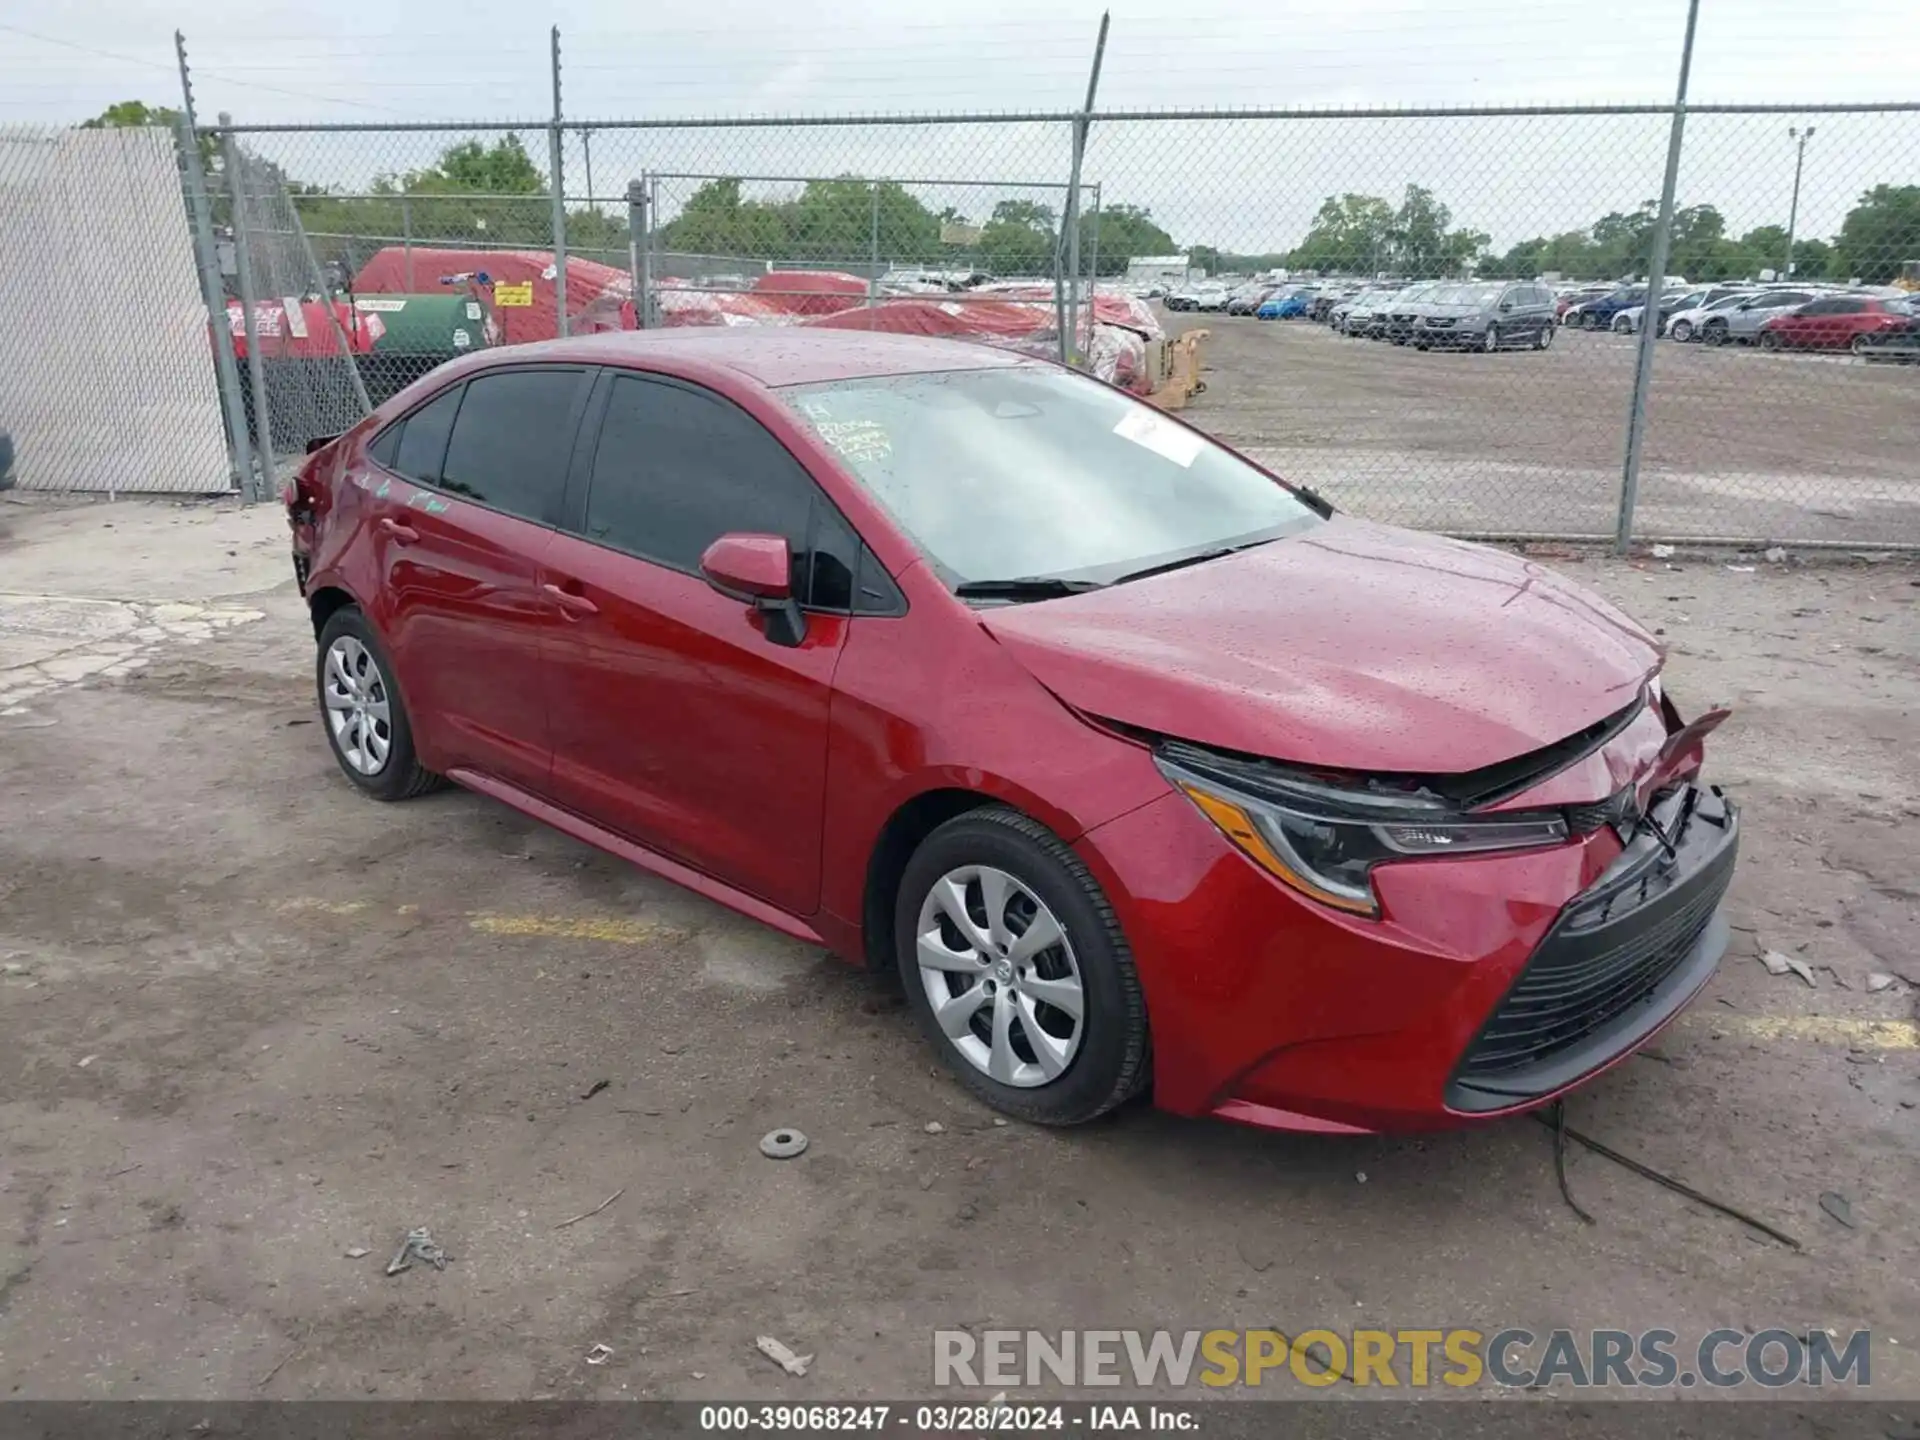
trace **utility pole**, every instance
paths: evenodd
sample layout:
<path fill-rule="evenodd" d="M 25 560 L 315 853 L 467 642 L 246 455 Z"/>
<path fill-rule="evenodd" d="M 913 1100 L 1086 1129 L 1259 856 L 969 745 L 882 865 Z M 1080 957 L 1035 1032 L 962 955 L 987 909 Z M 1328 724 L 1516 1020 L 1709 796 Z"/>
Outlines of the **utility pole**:
<path fill-rule="evenodd" d="M 1786 245 L 1785 276 L 1790 279 L 1796 269 L 1793 258 L 1793 250 L 1797 225 L 1797 214 L 1806 147 L 1815 132 L 1815 126 L 1808 125 L 1803 129 L 1796 127 L 1789 127 L 1789 139 L 1798 142 Z"/>

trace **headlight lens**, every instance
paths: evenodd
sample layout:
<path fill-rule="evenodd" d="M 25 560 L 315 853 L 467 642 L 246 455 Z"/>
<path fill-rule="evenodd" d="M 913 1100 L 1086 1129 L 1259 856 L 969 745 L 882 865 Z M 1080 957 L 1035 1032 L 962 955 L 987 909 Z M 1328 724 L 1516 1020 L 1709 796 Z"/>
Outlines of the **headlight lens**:
<path fill-rule="evenodd" d="M 1331 785 L 1264 766 L 1258 782 L 1243 783 L 1215 772 L 1211 765 L 1194 765 L 1181 747 L 1171 756 L 1165 747 L 1155 757 L 1161 770 L 1249 859 L 1301 894 L 1337 909 L 1376 918 L 1381 911 L 1370 877 L 1377 864 L 1404 858 L 1543 847 L 1565 841 L 1570 831 L 1559 814 L 1474 816 L 1462 813 L 1446 801 L 1423 792 L 1396 793 Z"/>

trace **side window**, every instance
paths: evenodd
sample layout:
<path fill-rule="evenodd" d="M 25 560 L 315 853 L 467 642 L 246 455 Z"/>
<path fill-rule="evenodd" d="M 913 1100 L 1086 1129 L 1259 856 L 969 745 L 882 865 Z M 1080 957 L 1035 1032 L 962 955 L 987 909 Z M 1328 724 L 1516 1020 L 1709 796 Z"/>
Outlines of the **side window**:
<path fill-rule="evenodd" d="M 463 387 L 456 386 L 413 412 L 394 430 L 398 432 L 398 439 L 391 467 L 402 475 L 431 484 L 438 483 L 442 464 Z"/>
<path fill-rule="evenodd" d="M 482 375 L 468 382 L 441 471 L 440 488 L 504 512 L 541 523 L 557 520 L 570 438 L 566 423 L 586 372 L 575 370 L 522 370 Z"/>
<path fill-rule="evenodd" d="M 405 423 L 404 419 L 386 426 L 368 446 L 369 457 L 384 468 L 394 469 L 397 449 Z"/>
<path fill-rule="evenodd" d="M 1837 300 L 1829 303 L 1831 308 L 1825 313 L 1842 314 L 1864 313 L 1867 308 L 1865 302 L 1858 300 Z"/>
<path fill-rule="evenodd" d="M 624 376 L 615 379 L 593 462 L 584 522 L 586 539 L 685 571 L 696 572 L 702 552 L 719 536 L 732 531 L 786 536 L 796 558 L 795 584 L 804 594 L 810 577 L 804 569 L 818 488 L 796 459 L 752 417 L 714 396 L 672 384 Z"/>

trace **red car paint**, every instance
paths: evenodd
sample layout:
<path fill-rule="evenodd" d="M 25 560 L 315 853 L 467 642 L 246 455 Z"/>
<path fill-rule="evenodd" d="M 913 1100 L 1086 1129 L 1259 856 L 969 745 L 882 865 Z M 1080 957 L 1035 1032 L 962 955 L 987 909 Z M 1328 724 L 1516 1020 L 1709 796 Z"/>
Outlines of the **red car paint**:
<path fill-rule="evenodd" d="M 1035 364 L 976 346 L 854 331 L 777 334 L 690 330 L 584 338 L 479 354 L 435 371 L 309 461 L 288 499 L 305 594 L 357 601 L 387 646 L 427 767 L 797 937 L 867 961 L 890 950 L 888 897 L 870 894 L 874 854 L 889 823 L 931 791 L 963 791 L 1020 808 L 1073 847 L 1106 891 L 1129 941 L 1147 1001 L 1158 1106 L 1271 1126 L 1336 1132 L 1447 1127 L 1544 1103 L 1630 1054 L 1651 1030 L 1520 1105 L 1465 1111 L 1447 1097 L 1461 1057 L 1551 928 L 1623 850 L 1610 825 L 1544 850 L 1407 860 L 1378 869 L 1379 919 L 1322 908 L 1248 861 L 1158 769 L 1143 731 L 1317 767 L 1451 776 L 1559 741 L 1633 704 L 1661 663 L 1657 643 L 1607 603 L 1524 558 L 1342 518 L 1232 556 L 1088 594 L 979 610 L 954 596 L 905 534 L 781 397 L 781 386 L 836 378 Z M 719 393 L 762 423 L 841 509 L 905 600 L 899 615 L 811 614 L 801 645 L 770 644 L 761 602 L 766 558 L 751 539 L 723 538 L 703 558 L 712 582 L 416 486 L 380 468 L 366 447 L 388 421 L 467 375 L 531 363 L 657 372 Z M 1585 754 L 1492 809 L 1592 805 L 1650 777 L 1679 719 L 1661 699 Z"/>
<path fill-rule="evenodd" d="M 1858 337 L 1867 337 L 1865 344 L 1881 334 L 1902 330 L 1912 317 L 1879 299 L 1857 296 L 1820 297 L 1790 312 L 1771 319 L 1762 326 L 1757 337 L 1761 345 L 1777 345 L 1789 348 L 1841 349 L 1852 347 Z"/>

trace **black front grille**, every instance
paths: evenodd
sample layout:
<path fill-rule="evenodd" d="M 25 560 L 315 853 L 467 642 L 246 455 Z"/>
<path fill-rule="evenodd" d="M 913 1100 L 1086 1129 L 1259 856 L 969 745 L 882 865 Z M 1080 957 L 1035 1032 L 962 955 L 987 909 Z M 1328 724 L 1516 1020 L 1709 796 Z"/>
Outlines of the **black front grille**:
<path fill-rule="evenodd" d="M 1702 946 L 1731 878 L 1738 846 L 1735 811 L 1715 794 L 1680 791 L 1655 808 L 1655 819 L 1676 845 L 1673 855 L 1649 832 L 1603 878 L 1564 911 L 1465 1054 L 1449 1088 L 1449 1103 L 1469 1111 L 1496 1108 L 1559 1088 L 1629 1047 L 1681 1005 L 1711 970 L 1725 944 Z"/>

